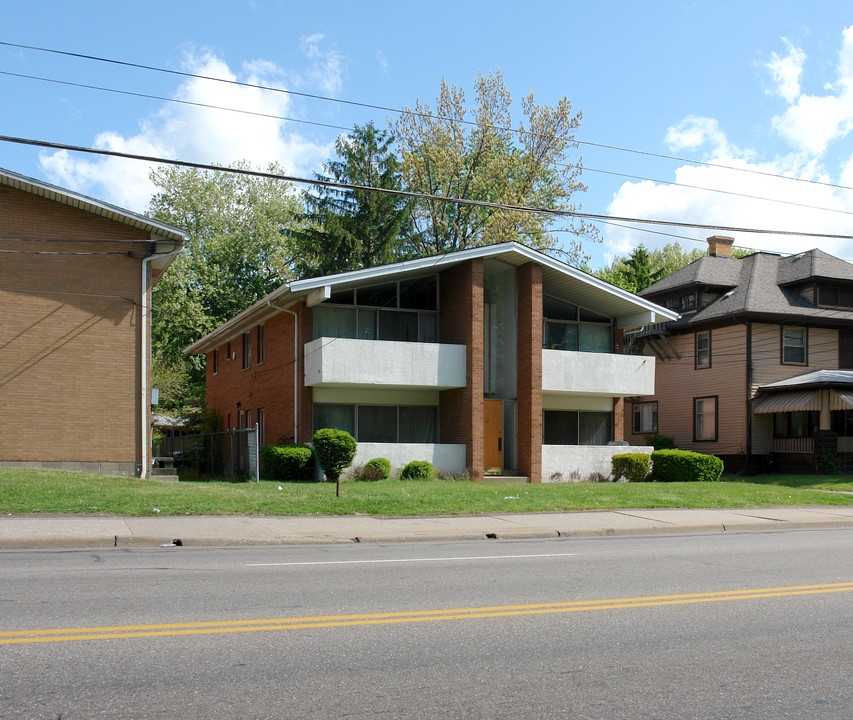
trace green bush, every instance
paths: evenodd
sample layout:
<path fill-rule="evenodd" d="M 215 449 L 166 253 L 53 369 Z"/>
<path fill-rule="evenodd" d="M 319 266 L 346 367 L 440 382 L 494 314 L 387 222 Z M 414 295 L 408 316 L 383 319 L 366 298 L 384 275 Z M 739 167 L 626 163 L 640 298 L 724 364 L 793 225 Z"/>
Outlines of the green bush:
<path fill-rule="evenodd" d="M 723 462 L 716 456 L 681 450 L 657 450 L 652 453 L 653 472 L 652 480 L 660 482 L 702 481 L 700 482 L 719 481 L 723 470 Z"/>
<path fill-rule="evenodd" d="M 288 444 L 286 445 L 269 445 L 261 448 L 261 455 L 263 463 L 265 478 L 296 482 L 309 481 L 313 479 L 313 456 L 311 448 L 302 444 Z"/>
<path fill-rule="evenodd" d="M 384 458 L 373 458 L 365 464 L 357 475 L 358 479 L 368 481 L 375 481 L 387 479 L 390 475 L 391 471 L 391 462 Z"/>
<path fill-rule="evenodd" d="M 819 469 L 822 475 L 840 475 L 840 465 L 838 457 L 835 455 L 831 454 L 821 456 L 819 460 Z"/>
<path fill-rule="evenodd" d="M 401 479 L 406 480 L 432 480 L 435 476 L 435 470 L 431 462 L 426 461 L 411 461 L 401 469 Z"/>
<path fill-rule="evenodd" d="M 312 442 L 317 459 L 328 480 L 332 482 L 339 482 L 341 472 L 351 465 L 357 451 L 357 444 L 354 438 L 346 431 L 335 429 L 319 429 L 313 435 Z"/>
<path fill-rule="evenodd" d="M 670 436 L 663 435 L 658 433 L 652 433 L 645 436 L 645 444 L 653 446 L 655 450 L 676 449 L 675 439 Z"/>
<path fill-rule="evenodd" d="M 615 481 L 624 478 L 630 482 L 640 482 L 645 480 L 649 474 L 651 467 L 651 455 L 642 453 L 625 453 L 612 456 L 612 474 Z"/>

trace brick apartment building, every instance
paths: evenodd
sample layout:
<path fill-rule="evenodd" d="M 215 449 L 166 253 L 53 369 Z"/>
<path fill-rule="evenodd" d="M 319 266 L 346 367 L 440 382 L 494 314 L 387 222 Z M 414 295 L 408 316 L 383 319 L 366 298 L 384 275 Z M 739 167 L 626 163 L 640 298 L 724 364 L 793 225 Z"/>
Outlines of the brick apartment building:
<path fill-rule="evenodd" d="M 151 288 L 183 245 L 184 235 L 175 229 L 102 202 L 0 168 L 0 466 L 57 468 L 139 476 L 150 468 L 150 316 Z"/>
<path fill-rule="evenodd" d="M 206 355 L 208 405 L 227 429 L 259 425 L 262 443 L 308 442 L 316 428 L 335 427 L 351 432 L 359 442 L 356 465 L 375 457 L 386 457 L 396 469 L 412 459 L 429 460 L 439 468 L 482 475 L 522 476 L 534 482 L 582 479 L 610 472 L 610 456 L 628 449 L 613 443 L 623 440 L 623 398 L 654 392 L 654 359 L 620 354 L 623 329 L 679 317 L 675 313 L 517 243 L 506 243 L 313 279 L 289 282 L 184 351 Z"/>

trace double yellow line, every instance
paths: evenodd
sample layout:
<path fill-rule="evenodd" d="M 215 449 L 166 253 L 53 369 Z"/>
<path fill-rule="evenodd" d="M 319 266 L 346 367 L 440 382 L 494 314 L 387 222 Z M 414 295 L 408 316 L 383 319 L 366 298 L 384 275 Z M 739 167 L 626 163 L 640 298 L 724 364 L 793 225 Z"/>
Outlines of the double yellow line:
<path fill-rule="evenodd" d="M 853 582 L 726 591 L 703 593 L 652 596 L 565 602 L 383 613 L 187 623 L 46 629 L 0 632 L 0 645 L 148 637 L 215 634 L 390 624 L 563 613 L 756 599 L 788 597 L 853 591 Z"/>

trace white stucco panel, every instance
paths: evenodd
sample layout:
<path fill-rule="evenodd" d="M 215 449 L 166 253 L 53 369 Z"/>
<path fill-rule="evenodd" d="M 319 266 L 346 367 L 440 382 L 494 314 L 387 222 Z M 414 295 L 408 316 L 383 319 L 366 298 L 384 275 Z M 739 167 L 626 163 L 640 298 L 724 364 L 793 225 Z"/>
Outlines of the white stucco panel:
<path fill-rule="evenodd" d="M 358 443 L 357 451 L 352 468 L 366 464 L 370 459 L 382 457 L 390 461 L 392 468 L 392 473 L 396 473 L 404 466 L 414 460 L 429 461 L 438 469 L 461 473 L 465 470 L 466 448 L 464 444 L 426 444 L 404 443 L 363 443 Z M 353 470 L 349 470 L 347 474 L 351 474 Z"/>
<path fill-rule="evenodd" d="M 608 445 L 604 446 L 570 445 L 542 445 L 542 483 L 592 481 L 611 477 L 612 466 L 611 462 L 614 455 L 629 453 L 642 453 L 652 455 L 653 446 Z"/>
<path fill-rule="evenodd" d="M 441 389 L 466 386 L 466 349 L 464 345 L 327 338 L 319 338 L 306 344 L 304 374 L 306 386 L 375 386 Z"/>
<path fill-rule="evenodd" d="M 654 395 L 655 367 L 655 359 L 651 357 L 606 353 L 595 353 L 554 350 L 543 350 L 543 360 L 542 379 L 544 392 L 582 393 L 595 395 L 622 396 Z"/>

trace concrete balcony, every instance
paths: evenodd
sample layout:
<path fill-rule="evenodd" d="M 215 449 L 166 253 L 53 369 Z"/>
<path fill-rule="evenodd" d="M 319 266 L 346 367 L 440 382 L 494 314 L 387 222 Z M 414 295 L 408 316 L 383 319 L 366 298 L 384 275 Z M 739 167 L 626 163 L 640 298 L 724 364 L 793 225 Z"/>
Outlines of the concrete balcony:
<path fill-rule="evenodd" d="M 654 394 L 655 362 L 654 357 L 615 354 L 552 350 L 543 350 L 543 369 L 542 376 L 543 392 L 621 397 L 649 395 Z"/>
<path fill-rule="evenodd" d="M 319 338 L 305 345 L 304 377 L 306 386 L 323 387 L 369 387 L 441 390 L 466 386 L 466 346 L 460 345 L 333 338 Z"/>

